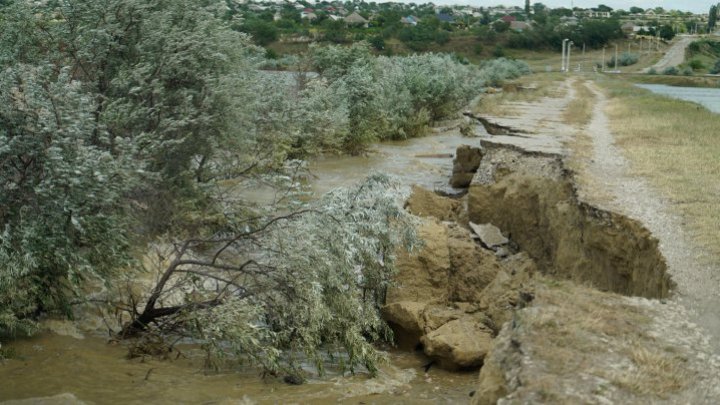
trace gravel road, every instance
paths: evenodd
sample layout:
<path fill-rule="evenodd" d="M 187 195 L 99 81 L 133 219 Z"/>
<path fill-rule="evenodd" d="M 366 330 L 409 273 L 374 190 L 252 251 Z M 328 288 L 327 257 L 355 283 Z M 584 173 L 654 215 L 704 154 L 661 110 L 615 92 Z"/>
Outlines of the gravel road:
<path fill-rule="evenodd" d="M 643 73 L 647 73 L 651 69 L 655 69 L 655 71 L 659 73 L 663 71 L 667 68 L 676 66 L 684 62 L 685 56 L 685 50 L 690 43 L 698 38 L 695 36 L 682 36 L 671 46 L 663 57 L 654 65 L 650 68 L 643 69 Z"/>

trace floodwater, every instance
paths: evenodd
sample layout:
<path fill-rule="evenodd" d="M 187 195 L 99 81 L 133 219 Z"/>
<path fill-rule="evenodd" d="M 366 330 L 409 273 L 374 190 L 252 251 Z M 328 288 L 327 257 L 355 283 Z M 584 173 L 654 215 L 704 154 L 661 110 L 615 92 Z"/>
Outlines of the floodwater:
<path fill-rule="evenodd" d="M 714 113 L 720 113 L 720 88 L 681 87 L 675 86 L 651 84 L 636 84 L 636 86 L 649 90 L 655 93 L 674 98 L 698 103 Z"/>
<path fill-rule="evenodd" d="M 448 182 L 452 169 L 454 153 L 458 146 L 465 144 L 479 145 L 479 141 L 475 138 L 464 137 L 455 129 L 440 134 L 400 141 L 386 142 L 377 145 L 365 156 L 335 156 L 320 158 L 310 163 L 309 168 L 313 176 L 312 189 L 317 194 L 322 194 L 334 188 L 360 181 L 366 177 L 370 171 L 377 171 L 389 174 L 399 179 L 402 184 L 409 185 L 416 184 L 432 190 L 451 191 Z"/>
<path fill-rule="evenodd" d="M 375 379 L 363 374 L 341 376 L 337 374 L 313 379 L 300 386 L 287 385 L 274 378 L 262 378 L 254 368 L 208 374 L 204 372 L 202 355 L 191 348 L 179 347 L 184 356 L 171 360 L 143 359 L 126 360 L 127 351 L 122 345 L 110 344 L 102 337 L 86 337 L 82 339 L 46 333 L 33 338 L 10 343 L 16 353 L 14 359 L 4 361 L 0 368 L 0 400 L 34 398 L 24 403 L 37 403 L 40 398 L 70 393 L 77 400 L 68 403 L 123 404 L 198 404 L 309 403 L 328 404 L 341 402 L 389 404 L 401 402 L 432 403 L 449 403 L 466 402 L 477 381 L 477 373 L 452 373 L 432 368 L 425 374 L 421 366 L 429 361 L 420 354 L 395 351 L 389 351 L 390 363 L 381 367 L 380 375 Z"/>
<path fill-rule="evenodd" d="M 222 404 L 284 403 L 319 403 L 390 404 L 411 402 L 421 404 L 466 403 L 477 382 L 478 372 L 454 373 L 432 368 L 426 373 L 423 366 L 430 361 L 422 354 L 385 349 L 390 361 L 381 367 L 379 378 L 370 378 L 367 374 L 345 375 L 333 374 L 314 378 L 299 386 L 288 385 L 275 378 L 260 378 L 257 369 L 248 368 L 212 374 L 205 374 L 202 355 L 193 347 L 180 347 L 182 356 L 168 360 L 126 358 L 127 349 L 119 344 L 110 344 L 98 329 L 80 332 L 75 327 L 101 324 L 95 319 L 67 323 L 70 336 L 47 332 L 28 339 L 2 343 L 15 352 L 15 357 L 0 363 L 0 401 L 30 399 L 19 403 L 171 404 L 186 403 Z M 395 176 L 404 184 L 418 184 L 428 188 L 449 190 L 448 181 L 455 149 L 462 144 L 478 144 L 477 139 L 462 137 L 457 130 L 442 130 L 440 134 L 404 141 L 379 144 L 365 157 L 325 157 L 309 164 L 313 175 L 312 187 L 317 194 L 361 180 L 371 171 L 382 171 Z M 46 400 L 40 398 L 66 394 Z"/>

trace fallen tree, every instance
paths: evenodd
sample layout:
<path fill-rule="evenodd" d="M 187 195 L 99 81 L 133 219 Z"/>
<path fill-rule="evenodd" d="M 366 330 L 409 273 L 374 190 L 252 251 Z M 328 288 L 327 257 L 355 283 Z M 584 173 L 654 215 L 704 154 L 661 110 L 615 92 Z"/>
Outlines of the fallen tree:
<path fill-rule="evenodd" d="M 328 360 L 351 372 L 361 366 L 374 373 L 380 357 L 371 342 L 391 339 L 391 332 L 381 318 L 378 310 L 394 271 L 394 252 L 401 247 L 411 248 L 415 240 L 412 220 L 398 202 L 404 193 L 385 176 L 374 175 L 356 187 L 333 191 L 316 203 L 279 216 L 257 217 L 252 221 L 229 226 L 233 230 L 202 238 L 190 239 L 172 244 L 169 256 L 159 255 L 159 261 L 165 263 L 154 286 L 142 297 L 130 297 L 124 305 L 132 316 L 118 335 L 128 337 L 150 333 L 171 338 L 184 337 L 200 342 L 212 360 L 228 358 L 251 361 L 273 375 L 279 372 L 296 373 L 299 359 L 311 360 L 321 374 Z"/>

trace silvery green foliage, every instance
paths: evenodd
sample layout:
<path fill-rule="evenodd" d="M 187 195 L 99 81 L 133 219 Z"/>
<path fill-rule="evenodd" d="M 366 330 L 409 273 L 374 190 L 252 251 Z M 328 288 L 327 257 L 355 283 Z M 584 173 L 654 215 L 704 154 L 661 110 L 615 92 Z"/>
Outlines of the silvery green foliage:
<path fill-rule="evenodd" d="M 132 155 L 132 147 L 122 139 L 117 139 L 115 156 L 95 145 L 97 140 L 106 138 L 106 133 L 96 131 L 92 114 L 94 106 L 91 99 L 81 91 L 79 82 L 71 80 L 68 69 L 56 73 L 56 67 L 19 64 L 0 71 L 0 164 L 0 220 L 3 227 L 0 234 L 0 330 L 13 332 L 16 328 L 29 325 L 25 318 L 39 310 L 68 310 L 67 300 L 81 281 L 93 277 L 104 279 L 118 266 L 128 262 L 128 245 L 124 228 L 124 207 L 121 197 L 129 188 L 135 175 L 128 157 Z"/>
<path fill-rule="evenodd" d="M 525 62 L 503 58 L 487 60 L 480 65 L 481 73 L 481 78 L 488 86 L 496 86 L 501 84 L 503 80 L 513 79 L 530 73 L 529 67 Z"/>
<path fill-rule="evenodd" d="M 344 149 L 352 153 L 360 152 L 369 142 L 387 139 L 402 139 L 418 135 L 431 123 L 455 113 L 488 85 L 495 85 L 503 80 L 515 78 L 530 71 L 524 63 L 503 59 L 488 62 L 479 67 L 460 64 L 449 55 L 433 54 L 414 55 L 405 57 L 373 57 L 366 43 L 357 43 L 349 47 L 331 46 L 326 47 L 312 46 L 310 51 L 313 66 L 331 89 L 345 101 L 342 106 L 348 113 L 348 127 L 343 136 Z M 330 110 L 337 116 L 343 111 Z"/>
<path fill-rule="evenodd" d="M 202 339 L 213 358 L 231 357 L 256 364 L 273 373 L 280 371 L 292 372 L 303 362 L 311 362 L 321 374 L 328 361 L 350 371 L 363 367 L 374 373 L 381 358 L 371 342 L 389 338 L 391 333 L 380 316 L 378 309 L 394 273 L 395 253 L 400 249 L 411 249 L 416 240 L 413 220 L 400 205 L 406 192 L 384 175 L 374 174 L 359 186 L 334 190 L 301 213 L 274 220 L 268 218 L 244 229 L 245 237 L 236 237 L 211 266 L 201 266 L 197 260 L 177 269 L 178 284 L 193 282 L 195 295 L 214 298 L 208 302 L 220 303 L 205 310 L 185 311 L 183 321 L 197 338 Z M 202 274 L 212 274 L 215 280 L 233 280 L 233 282 L 202 283 Z M 227 240 L 228 235 L 218 235 L 216 240 Z M 181 278 L 191 272 L 193 277 Z"/>
<path fill-rule="evenodd" d="M 13 330 L 25 319 L 42 311 L 59 310 L 70 312 L 67 304 L 80 280 L 92 277 L 106 279 L 113 269 L 126 266 L 130 217 L 124 207 L 129 201 L 135 207 L 147 206 L 147 194 L 164 197 L 155 201 L 165 216 L 178 199 L 196 196 L 204 181 L 228 169 L 218 167 L 215 156 L 226 148 L 245 154 L 243 163 L 251 167 L 261 158 L 273 159 L 272 147 L 265 157 L 241 146 L 262 144 L 247 134 L 238 123 L 256 122 L 252 110 L 243 116 L 238 99 L 257 100 L 257 92 L 245 84 L 253 82 L 260 56 L 244 35 L 233 32 L 216 17 L 218 1 L 120 0 L 98 1 L 68 0 L 37 7 L 21 1 L 0 9 L 0 79 L 2 83 L 0 114 L 0 227 L 0 307 L 2 311 L 0 329 Z M 178 212 L 195 203 L 191 199 Z"/>

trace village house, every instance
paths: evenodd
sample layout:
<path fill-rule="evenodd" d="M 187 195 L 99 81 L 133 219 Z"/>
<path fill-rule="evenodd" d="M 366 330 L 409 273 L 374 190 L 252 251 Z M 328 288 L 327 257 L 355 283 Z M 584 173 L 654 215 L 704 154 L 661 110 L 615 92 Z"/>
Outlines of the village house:
<path fill-rule="evenodd" d="M 368 27 L 368 20 L 363 17 L 356 11 L 355 11 L 343 19 L 347 25 L 358 26 L 362 26 L 366 28 Z"/>
<path fill-rule="evenodd" d="M 521 21 L 512 21 L 510 24 L 510 29 L 518 32 L 522 32 L 527 30 L 532 29 L 532 27 L 529 23 Z"/>
<path fill-rule="evenodd" d="M 317 16 L 312 8 L 305 8 L 300 14 L 301 19 L 306 19 L 311 21 L 317 19 Z"/>

